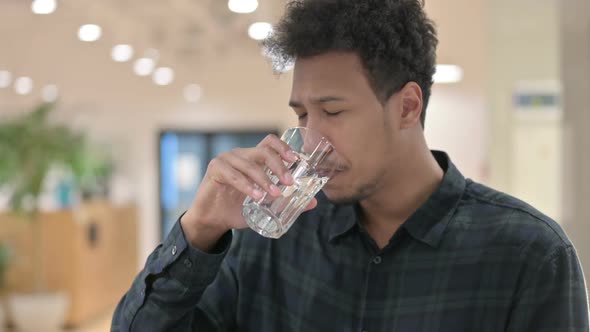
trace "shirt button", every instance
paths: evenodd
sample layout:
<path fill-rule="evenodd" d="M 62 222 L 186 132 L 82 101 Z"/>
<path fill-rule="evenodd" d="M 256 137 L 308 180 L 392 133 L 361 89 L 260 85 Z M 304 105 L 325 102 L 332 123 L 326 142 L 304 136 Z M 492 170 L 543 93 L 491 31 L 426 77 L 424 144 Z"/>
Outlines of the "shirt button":
<path fill-rule="evenodd" d="M 379 256 L 377 256 L 373 258 L 373 263 L 376 265 L 380 264 L 382 262 L 382 258 Z"/>
<path fill-rule="evenodd" d="M 145 288 L 143 288 L 140 293 L 143 298 L 145 295 Z"/>
<path fill-rule="evenodd" d="M 172 255 L 176 255 L 177 251 L 177 246 L 175 245 L 172 249 Z"/>
<path fill-rule="evenodd" d="M 184 265 L 188 268 L 191 268 L 192 267 L 192 263 L 189 259 L 185 259 L 184 261 Z"/>

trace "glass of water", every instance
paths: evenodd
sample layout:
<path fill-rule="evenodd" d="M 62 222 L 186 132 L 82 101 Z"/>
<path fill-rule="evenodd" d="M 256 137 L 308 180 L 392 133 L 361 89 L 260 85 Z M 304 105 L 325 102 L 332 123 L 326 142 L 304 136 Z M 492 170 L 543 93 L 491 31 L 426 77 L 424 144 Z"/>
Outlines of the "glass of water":
<path fill-rule="evenodd" d="M 248 196 L 243 203 L 242 214 L 250 228 L 263 236 L 276 239 L 285 234 L 313 198 L 327 182 L 337 168 L 333 157 L 335 153 L 334 148 L 330 142 L 316 131 L 303 127 L 288 128 L 280 139 L 288 144 L 298 157 L 297 161 L 290 163 L 285 162 L 294 180 L 294 184 L 289 186 L 279 183 L 278 177 L 267 168 L 266 172 L 272 181 L 281 191 L 282 195 L 275 198 L 265 192 L 263 197 L 257 201 Z"/>

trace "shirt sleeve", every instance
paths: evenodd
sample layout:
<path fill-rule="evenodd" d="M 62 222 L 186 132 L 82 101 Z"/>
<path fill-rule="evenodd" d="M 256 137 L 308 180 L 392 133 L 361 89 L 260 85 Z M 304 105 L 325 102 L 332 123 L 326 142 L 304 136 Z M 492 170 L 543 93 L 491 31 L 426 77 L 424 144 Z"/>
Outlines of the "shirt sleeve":
<path fill-rule="evenodd" d="M 211 253 L 205 253 L 191 246 L 185 238 L 179 219 L 163 243 L 158 246 L 149 256 L 143 270 L 136 277 L 130 289 L 124 296 L 117 306 L 112 323 L 111 331 L 212 331 L 216 330 L 207 316 L 196 307 L 201 299 L 205 290 L 215 279 L 232 242 L 232 231 L 226 232 Z M 209 291 L 208 296 L 217 296 Z"/>
<path fill-rule="evenodd" d="M 543 258 L 541 264 L 530 265 L 530 271 L 525 272 L 522 290 L 518 291 L 508 325 L 507 331 L 557 331 L 566 332 L 589 331 L 588 302 L 583 273 L 574 248 L 570 245 L 556 248 Z"/>

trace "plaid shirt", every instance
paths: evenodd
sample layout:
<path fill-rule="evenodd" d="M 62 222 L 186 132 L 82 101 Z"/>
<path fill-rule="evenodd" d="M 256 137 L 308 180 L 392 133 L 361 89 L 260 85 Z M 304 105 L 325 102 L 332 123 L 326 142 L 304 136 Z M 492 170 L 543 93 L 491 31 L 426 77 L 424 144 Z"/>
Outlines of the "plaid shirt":
<path fill-rule="evenodd" d="M 249 230 L 229 232 L 222 238 L 213 254 L 203 253 L 188 245 L 178 222 L 164 242 L 151 255 L 129 291 L 120 302 L 113 319 L 112 331 L 359 331 L 451 331 L 588 331 L 588 307 L 583 275 L 574 248 L 558 224 L 523 202 L 464 178 L 443 152 L 433 152 L 445 173 L 442 183 L 426 202 L 399 229 L 384 249 L 380 250 L 364 230 L 356 206 L 334 206 L 321 197 L 319 207 L 303 214 L 288 233 L 279 240 L 266 239 Z"/>

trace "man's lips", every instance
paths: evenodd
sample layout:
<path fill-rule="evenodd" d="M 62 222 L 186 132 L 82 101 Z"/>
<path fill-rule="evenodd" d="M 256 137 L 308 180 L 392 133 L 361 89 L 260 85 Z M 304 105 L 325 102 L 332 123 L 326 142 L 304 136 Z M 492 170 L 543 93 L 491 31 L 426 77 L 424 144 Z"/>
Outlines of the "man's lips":
<path fill-rule="evenodd" d="M 329 178 L 332 179 L 341 173 L 344 172 L 344 169 L 331 170 L 323 169 L 319 169 L 321 170 L 317 170 L 317 174 L 322 177 L 325 176 L 331 177 Z"/>

